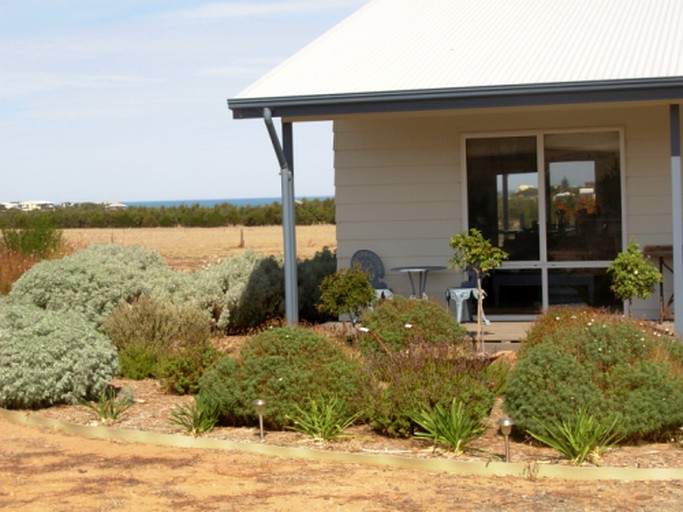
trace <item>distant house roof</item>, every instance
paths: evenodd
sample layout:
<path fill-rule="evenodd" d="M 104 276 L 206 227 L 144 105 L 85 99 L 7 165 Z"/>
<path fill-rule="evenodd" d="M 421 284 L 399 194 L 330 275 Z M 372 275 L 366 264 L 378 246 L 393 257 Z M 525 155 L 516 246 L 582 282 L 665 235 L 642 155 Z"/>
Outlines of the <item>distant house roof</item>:
<path fill-rule="evenodd" d="M 259 117 L 266 106 L 277 116 L 320 115 L 355 112 L 411 109 L 456 108 L 524 104 L 683 98 L 683 0 L 374 0 L 228 101 L 235 117 Z"/>

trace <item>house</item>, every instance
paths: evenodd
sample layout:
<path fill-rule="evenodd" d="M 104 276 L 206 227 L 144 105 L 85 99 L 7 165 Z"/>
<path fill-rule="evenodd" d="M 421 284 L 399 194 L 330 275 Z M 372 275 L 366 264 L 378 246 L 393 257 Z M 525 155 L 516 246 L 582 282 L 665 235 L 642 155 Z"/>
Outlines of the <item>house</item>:
<path fill-rule="evenodd" d="M 662 257 L 665 278 L 661 298 L 683 297 L 683 239 L 680 107 L 683 100 L 683 3 L 679 0 L 396 0 L 374 0 L 227 102 L 236 119 L 264 118 L 283 169 L 283 198 L 291 187 L 292 124 L 312 120 L 333 120 L 339 266 L 346 266 L 355 250 L 363 248 L 378 252 L 387 268 L 411 265 L 446 265 L 453 252 L 447 243 L 453 235 L 475 226 L 511 256 L 486 282 L 488 317 L 527 319 L 554 304 L 578 303 L 621 308 L 612 294 L 606 268 L 631 239 Z M 455 271 L 430 272 L 427 293 L 436 298 L 463 279 Z M 661 312 L 659 293 L 634 305 L 634 315 L 658 318 Z M 399 293 L 409 292 L 406 275 L 389 271 L 384 279 Z M 673 303 L 677 332 L 683 332 L 683 303 Z M 282 143 L 275 131 L 272 118 L 282 119 Z"/>

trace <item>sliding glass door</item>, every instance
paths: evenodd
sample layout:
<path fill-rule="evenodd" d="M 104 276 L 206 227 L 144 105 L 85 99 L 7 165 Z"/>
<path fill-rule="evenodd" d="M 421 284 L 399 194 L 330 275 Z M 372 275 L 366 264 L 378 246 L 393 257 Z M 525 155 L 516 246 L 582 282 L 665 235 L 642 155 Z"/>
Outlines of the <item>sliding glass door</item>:
<path fill-rule="evenodd" d="M 508 252 L 510 258 L 484 282 L 488 295 L 486 306 L 487 314 L 516 315 L 534 315 L 553 304 L 586 304 L 594 306 L 617 308 L 621 306 L 610 291 L 606 268 L 621 249 L 622 240 L 621 209 L 620 138 L 617 131 L 539 134 L 521 136 L 468 138 L 465 145 L 466 157 L 468 219 L 469 227 L 477 228 L 493 243 Z"/>

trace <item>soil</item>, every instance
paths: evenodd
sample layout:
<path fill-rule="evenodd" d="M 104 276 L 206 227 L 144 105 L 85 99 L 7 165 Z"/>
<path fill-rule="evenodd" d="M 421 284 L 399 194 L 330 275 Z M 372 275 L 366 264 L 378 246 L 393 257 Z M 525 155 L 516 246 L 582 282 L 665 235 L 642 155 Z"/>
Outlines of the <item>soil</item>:
<path fill-rule="evenodd" d="M 530 511 L 561 510 L 574 511 L 597 510 L 677 510 L 683 506 L 683 481 L 566 481 L 552 478 L 482 477 L 341 462 L 309 460 L 222 450 L 179 448 L 81 438 L 60 431 L 17 425 L 0 418 L 0 510 L 223 510 L 297 511 L 301 510 L 396 511 L 497 510 Z M 328 443 L 318 442 L 296 432 L 267 432 L 265 443 L 272 445 L 306 447 L 310 449 L 389 454 L 402 457 L 466 460 L 499 460 L 503 455 L 503 440 L 494 425 L 473 447 L 482 450 L 458 455 L 436 450 L 420 441 L 391 439 L 376 435 L 366 427 L 353 427 L 349 439 Z M 186 435 L 182 428 L 169 422 L 171 410 L 192 398 L 165 394 L 156 381 L 116 381 L 115 386 L 133 392 L 134 406 L 111 427 Z M 616 448 L 603 455 L 604 466 L 657 467 L 683 467 L 683 450 L 676 442 Z M 567 464 L 557 452 L 513 439 L 510 452 L 514 462 Z M 95 415 L 82 406 L 58 406 L 29 413 L 80 425 L 98 425 Z M 260 443 L 257 426 L 250 428 L 219 427 L 205 436 L 245 443 Z M 490 419 L 500 416 L 499 403 Z"/>

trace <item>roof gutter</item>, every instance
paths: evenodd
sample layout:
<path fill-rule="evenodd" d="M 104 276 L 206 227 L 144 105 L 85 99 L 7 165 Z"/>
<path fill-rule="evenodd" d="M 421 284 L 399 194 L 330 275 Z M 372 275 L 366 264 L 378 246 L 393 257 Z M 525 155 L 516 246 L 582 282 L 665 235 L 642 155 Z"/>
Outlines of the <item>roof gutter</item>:
<path fill-rule="evenodd" d="M 651 79 L 608 80 L 601 81 L 511 85 L 477 87 L 335 94 L 233 99 L 227 101 L 235 119 L 262 117 L 264 107 L 268 107 L 274 117 L 330 117 L 335 115 L 426 110 L 464 109 L 492 107 L 507 107 L 564 104 L 683 99 L 683 76 Z"/>

